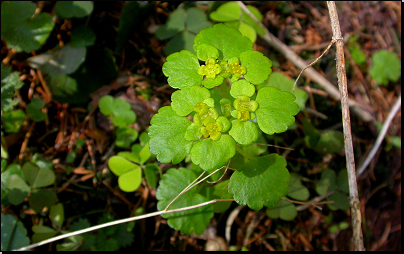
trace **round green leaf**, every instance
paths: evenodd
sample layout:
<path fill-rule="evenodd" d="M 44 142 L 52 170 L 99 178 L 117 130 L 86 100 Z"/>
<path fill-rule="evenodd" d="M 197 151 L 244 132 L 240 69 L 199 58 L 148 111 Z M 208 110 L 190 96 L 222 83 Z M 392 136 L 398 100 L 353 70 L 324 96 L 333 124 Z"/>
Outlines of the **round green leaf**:
<path fill-rule="evenodd" d="M 255 43 L 257 36 L 255 29 L 253 28 L 249 25 L 243 22 L 240 22 L 238 29 L 241 33 L 244 36 L 248 37 L 252 42 L 253 43 Z"/>
<path fill-rule="evenodd" d="M 210 89 L 211 89 L 222 84 L 224 79 L 222 76 L 216 76 L 215 79 L 211 79 L 207 78 L 202 81 L 202 85 L 207 88 Z"/>
<path fill-rule="evenodd" d="M 208 170 L 217 169 L 221 167 L 227 163 L 235 154 L 236 150 L 234 149 L 236 144 L 234 140 L 230 135 L 226 134 L 222 134 L 221 138 L 216 141 L 208 138 L 196 143 L 192 148 L 190 153 L 191 155 L 191 159 L 194 164 L 198 165 L 204 170 Z"/>
<path fill-rule="evenodd" d="M 235 98 L 236 98 L 241 95 L 245 95 L 249 97 L 253 96 L 255 92 L 255 86 L 245 80 L 239 80 L 237 81 L 232 83 L 230 91 L 231 96 Z"/>
<path fill-rule="evenodd" d="M 251 144 L 253 142 L 257 140 L 258 136 L 258 130 L 255 123 L 254 123 L 250 121 L 245 121 L 233 120 L 232 123 L 232 127 L 229 133 L 234 139 L 236 142 L 242 145 L 247 146 Z"/>
<path fill-rule="evenodd" d="M 56 14 L 61 17 L 67 19 L 75 17 L 76 18 L 82 18 L 86 16 L 90 15 L 93 10 L 93 3 L 90 1 L 62 1 L 56 3 L 55 10 Z"/>
<path fill-rule="evenodd" d="M 83 25 L 79 25 L 72 30 L 71 33 L 70 45 L 74 47 L 85 47 L 94 45 L 96 39 L 96 35 L 90 27 Z"/>
<path fill-rule="evenodd" d="M 349 203 L 348 196 L 345 194 L 338 191 L 335 192 L 335 193 L 331 195 L 328 199 L 331 201 L 334 201 L 334 203 L 331 203 L 327 204 L 330 209 L 333 210 L 338 210 L 338 209 L 342 210 L 346 210 L 350 209 L 350 205 Z"/>
<path fill-rule="evenodd" d="M 260 52 L 251 50 L 241 53 L 240 58 L 241 65 L 246 68 L 246 74 L 243 75 L 246 80 L 253 84 L 259 84 L 264 82 L 272 72 L 271 68 L 272 62 Z"/>
<path fill-rule="evenodd" d="M 132 143 L 138 138 L 138 131 L 135 129 L 128 127 L 119 127 L 116 131 L 116 138 L 115 143 L 118 147 L 129 148 Z"/>
<path fill-rule="evenodd" d="M 31 67 L 39 69 L 45 73 L 50 75 L 57 76 L 74 73 L 85 60 L 87 51 L 86 47 L 75 47 L 67 45 L 62 48 L 57 49 L 53 49 L 41 54 L 26 59 Z"/>
<path fill-rule="evenodd" d="M 42 168 L 39 167 L 35 164 L 31 162 L 27 162 L 23 165 L 22 170 L 22 172 L 26 180 L 30 185 L 31 187 L 36 188 L 44 187 L 53 184 L 55 180 L 55 175 L 53 171 L 47 168 L 41 167 Z"/>
<path fill-rule="evenodd" d="M 266 213 L 270 218 L 277 219 L 279 218 L 286 221 L 292 221 L 297 215 L 297 211 L 296 206 L 292 203 L 288 202 L 284 200 L 279 200 L 279 201 L 276 205 L 272 207 L 268 207 L 266 210 Z"/>
<path fill-rule="evenodd" d="M 122 111 L 114 112 L 113 120 L 113 124 L 119 127 L 124 127 L 134 123 L 136 121 L 137 117 L 134 111 L 128 110 L 130 111 L 126 111 L 120 110 Z"/>
<path fill-rule="evenodd" d="M 34 233 L 32 237 L 32 241 L 35 243 L 48 239 L 52 237 L 58 233 L 57 231 L 51 228 L 45 226 L 39 225 L 35 225 L 31 228 Z"/>
<path fill-rule="evenodd" d="M 174 53 L 167 57 L 167 62 L 163 64 L 162 70 L 164 75 L 168 78 L 168 82 L 171 87 L 181 89 L 182 87 L 189 86 L 200 85 L 203 77 L 199 75 L 197 71 L 200 66 L 198 59 L 195 54 L 189 51 L 183 50 L 179 52 Z"/>
<path fill-rule="evenodd" d="M 6 186 L 8 190 L 7 198 L 9 202 L 10 203 L 14 205 L 18 205 L 22 203 L 27 196 L 30 191 L 30 188 L 21 177 L 15 174 L 8 176 L 6 183 Z"/>
<path fill-rule="evenodd" d="M 209 21 L 207 21 L 207 19 L 206 15 L 204 11 L 198 8 L 194 7 L 187 9 L 186 21 L 185 19 L 186 29 L 189 31 L 193 33 L 197 34 L 203 29 L 207 27 L 211 27 L 213 24 Z"/>
<path fill-rule="evenodd" d="M 165 25 L 159 27 L 155 34 L 156 37 L 160 40 L 164 40 L 172 37 L 180 32 L 184 30 L 185 26 L 184 21 L 185 23 L 185 11 L 183 8 L 179 8 L 177 9 L 171 13 Z"/>
<path fill-rule="evenodd" d="M 210 57 L 217 59 L 219 57 L 219 53 L 217 49 L 212 46 L 205 44 L 201 44 L 197 46 L 197 50 L 196 51 L 198 59 L 199 59 L 202 61 L 208 61 L 206 60 Z"/>
<path fill-rule="evenodd" d="M 310 195 L 308 188 L 302 185 L 299 175 L 295 173 L 291 173 L 291 179 L 289 183 L 289 188 L 287 196 L 293 199 L 301 201 L 307 201 Z"/>
<path fill-rule="evenodd" d="M 6 42 L 8 47 L 12 48 L 19 52 L 23 51 L 28 52 L 38 50 L 45 41 L 46 41 L 54 27 L 54 23 L 51 16 L 47 13 L 34 14 L 37 7 L 35 3 L 24 1 L 10 1 L 1 3 L 1 38 Z"/>
<path fill-rule="evenodd" d="M 322 171 L 321 177 L 318 183 L 316 184 L 315 189 L 318 194 L 322 196 L 326 195 L 328 193 L 337 189 L 337 185 L 336 181 L 337 177 L 335 171 L 328 169 L 323 172 Z"/>
<path fill-rule="evenodd" d="M 43 101 L 39 98 L 33 98 L 29 104 L 28 104 L 26 109 L 27 113 L 33 121 L 38 122 L 45 120 L 47 118 L 47 114 L 43 112 L 42 113 L 42 109 L 45 105 L 45 102 Z"/>
<path fill-rule="evenodd" d="M 372 56 L 372 62 L 373 64 L 371 68 L 369 73 L 374 80 L 380 85 L 388 85 L 389 81 L 396 82 L 401 75 L 401 62 L 395 53 L 391 52 L 387 50 L 380 50 L 373 55 Z"/>
<path fill-rule="evenodd" d="M 223 4 L 215 11 L 211 12 L 210 17 L 213 20 L 217 22 L 225 22 L 230 21 L 239 20 L 241 13 L 241 9 L 238 3 L 236 2 L 228 2 L 224 4 Z"/>
<path fill-rule="evenodd" d="M 113 112 L 114 99 L 112 96 L 108 95 L 101 97 L 98 103 L 101 113 L 107 116 L 111 115 Z"/>
<path fill-rule="evenodd" d="M 169 226 L 186 234 L 190 234 L 194 233 L 198 235 L 203 233 L 206 228 L 209 224 L 210 220 L 214 215 L 212 205 L 201 207 L 195 209 L 162 215 L 162 217 L 166 218 Z M 183 168 L 177 169 L 171 168 L 163 176 L 157 189 L 156 196 L 158 200 L 157 207 L 160 211 L 166 208 L 169 203 L 182 191 L 197 178 L 193 171 Z M 197 188 L 192 188 L 180 197 L 170 206 L 169 210 L 186 207 L 199 204 L 208 201 L 208 199 L 197 193 Z"/>
<path fill-rule="evenodd" d="M 169 55 L 182 50 L 186 50 L 191 52 L 194 53 L 193 44 L 194 38 L 195 40 L 195 35 L 186 30 L 176 35 L 172 38 L 169 41 L 166 45 L 164 49 L 164 53 L 165 55 Z"/>
<path fill-rule="evenodd" d="M 138 154 L 133 152 L 123 151 L 122 152 L 118 152 L 117 156 L 121 157 L 132 162 L 139 163 L 140 163 L 140 159 Z"/>
<path fill-rule="evenodd" d="M 132 192 L 139 188 L 140 184 L 141 184 L 142 174 L 141 168 L 137 166 L 135 169 L 125 173 L 119 176 L 118 180 L 118 184 L 121 190 L 125 191 L 126 192 Z"/>
<path fill-rule="evenodd" d="M 326 131 L 322 133 L 321 132 L 320 138 L 315 147 L 314 148 L 315 151 L 321 154 L 328 154 L 336 152 L 336 153 L 341 151 L 343 149 L 344 145 L 344 135 L 341 131 L 337 131 L 331 130 L 330 131 Z"/>
<path fill-rule="evenodd" d="M 127 111 L 131 110 L 131 108 L 130 104 L 126 101 L 120 98 L 114 98 L 113 107 L 113 114 L 118 114 L 123 111 Z"/>
<path fill-rule="evenodd" d="M 1 216 L 1 251 L 9 251 L 18 249 L 24 247 L 28 246 L 30 242 L 29 238 L 27 236 L 27 231 L 24 226 L 22 222 L 19 221 L 11 215 L 2 213 Z"/>
<path fill-rule="evenodd" d="M 219 50 L 219 60 L 224 60 L 226 61 L 234 57 L 239 58 L 241 53 L 248 50 L 252 50 L 252 42 L 247 37 L 243 36 L 239 31 L 228 26 L 223 24 L 217 24 L 212 27 L 206 28 L 200 31 L 200 32 L 195 38 L 193 47 L 196 52 L 198 45 L 203 44 L 207 44 L 212 46 Z"/>
<path fill-rule="evenodd" d="M 157 159 L 162 163 L 171 163 L 176 164 L 183 160 L 191 148 L 192 142 L 185 139 L 185 133 L 192 122 L 185 117 L 178 116 L 172 109 L 170 106 L 166 106 L 159 109 L 158 113 L 153 116 L 150 123 L 149 132 L 150 139 L 149 143 L 150 153 L 157 155 Z"/>
<path fill-rule="evenodd" d="M 190 87 L 184 87 L 180 90 L 174 92 L 171 97 L 172 102 L 171 105 L 172 109 L 180 116 L 186 116 L 192 112 L 194 107 L 199 103 L 203 102 L 206 99 L 210 98 L 210 93 L 208 89 L 197 86 L 192 86 Z"/>
<path fill-rule="evenodd" d="M 270 154 L 265 156 L 255 159 L 245 164 L 235 172 L 232 175 L 230 179 L 229 189 L 229 193 L 233 194 L 235 201 L 241 205 L 247 205 L 254 210 L 260 210 L 264 205 L 268 207 L 273 206 L 278 202 L 280 197 L 284 197 L 287 193 L 288 189 L 288 183 L 290 180 L 290 175 L 286 167 L 286 160 L 282 157 L 276 154 Z"/>
<path fill-rule="evenodd" d="M 141 168 L 137 165 L 127 160 L 122 157 L 118 156 L 113 156 L 109 159 L 108 164 L 108 165 L 110 169 L 115 175 L 120 176 L 126 173 L 136 169 L 140 169 Z"/>
<path fill-rule="evenodd" d="M 32 210 L 33 210 L 37 213 L 40 213 L 43 209 L 45 207 L 49 207 L 55 204 L 57 200 L 57 196 L 55 192 L 50 190 L 44 189 L 36 189 L 31 192 L 31 194 L 29 200 L 29 204 Z"/>
<path fill-rule="evenodd" d="M 288 127 L 292 125 L 295 121 L 294 115 L 296 115 L 299 111 L 299 106 L 293 102 L 295 100 L 295 96 L 288 92 L 284 92 L 276 88 L 270 87 L 262 87 L 258 92 L 256 99 L 260 107 L 255 112 L 257 119 L 258 124 L 260 128 L 263 132 L 271 135 L 275 133 L 280 133 L 286 131 Z"/>

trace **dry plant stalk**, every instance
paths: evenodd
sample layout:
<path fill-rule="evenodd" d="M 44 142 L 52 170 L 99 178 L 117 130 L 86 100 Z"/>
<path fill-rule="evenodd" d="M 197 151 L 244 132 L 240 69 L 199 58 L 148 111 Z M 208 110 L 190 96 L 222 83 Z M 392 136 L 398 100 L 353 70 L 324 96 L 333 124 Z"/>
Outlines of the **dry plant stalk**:
<path fill-rule="evenodd" d="M 361 214 L 360 210 L 357 186 L 355 166 L 350 120 L 350 115 L 348 101 L 347 81 L 343 46 L 344 48 L 344 44 L 341 32 L 336 6 L 334 1 L 327 1 L 334 40 L 336 40 L 336 65 L 338 82 L 338 86 L 340 91 L 341 97 L 342 115 L 343 121 L 344 143 L 349 186 L 350 197 L 349 195 L 351 209 L 353 232 L 354 249 L 358 251 L 364 251 L 362 228 L 361 227 Z"/>

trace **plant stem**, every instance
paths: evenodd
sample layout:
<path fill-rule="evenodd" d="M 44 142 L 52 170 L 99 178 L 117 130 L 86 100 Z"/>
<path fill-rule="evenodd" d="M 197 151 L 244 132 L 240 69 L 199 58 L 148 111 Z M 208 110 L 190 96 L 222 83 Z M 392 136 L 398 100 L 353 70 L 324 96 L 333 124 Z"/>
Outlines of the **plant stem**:
<path fill-rule="evenodd" d="M 216 199 L 218 200 L 213 200 L 202 203 L 197 205 L 181 208 L 165 211 L 160 211 L 134 217 L 127 218 L 106 223 L 92 227 L 66 234 L 51 238 L 19 249 L 16 251 L 22 251 L 27 250 L 46 244 L 69 237 L 85 233 L 99 229 L 111 226 L 129 222 L 147 218 L 176 212 L 189 210 L 205 206 L 218 202 L 233 202 L 235 199 Z"/>
<path fill-rule="evenodd" d="M 227 82 L 225 78 L 220 86 L 220 92 L 221 98 L 227 98 L 228 93 L 227 91 L 228 87 L 227 89 Z"/>
<path fill-rule="evenodd" d="M 348 96 L 347 81 L 343 48 L 344 44 L 341 32 L 336 6 L 334 1 L 327 1 L 333 34 L 333 36 L 336 41 L 336 64 L 338 83 L 339 91 L 340 89 L 343 123 L 344 143 L 349 186 L 350 198 L 349 196 L 350 202 L 352 218 L 353 233 L 354 249 L 358 251 L 364 251 L 363 237 L 361 225 L 361 215 L 358 194 L 356 177 L 354 156 L 350 120 L 350 115 L 348 101 Z"/>

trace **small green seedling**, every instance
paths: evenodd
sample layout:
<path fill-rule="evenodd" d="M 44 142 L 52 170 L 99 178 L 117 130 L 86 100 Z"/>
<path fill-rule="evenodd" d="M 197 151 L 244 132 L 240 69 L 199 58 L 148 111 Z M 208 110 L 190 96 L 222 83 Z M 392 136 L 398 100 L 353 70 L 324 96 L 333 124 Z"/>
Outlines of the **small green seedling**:
<path fill-rule="evenodd" d="M 334 170 L 328 169 L 321 173 L 321 177 L 319 181 L 315 187 L 316 192 L 321 196 L 326 195 L 331 192 L 335 192 L 327 198 L 335 203 L 326 204 L 332 210 L 348 210 L 350 207 L 348 199 L 348 195 L 349 191 L 347 171 L 342 169 L 337 176 Z"/>
<path fill-rule="evenodd" d="M 256 86 L 266 81 L 271 73 L 271 61 L 261 53 L 253 50 L 251 40 L 235 29 L 223 24 L 217 24 L 212 27 L 203 29 L 195 38 L 193 48 L 196 54 L 186 50 L 170 54 L 163 66 L 163 74 L 168 77 L 169 86 L 179 90 L 172 93 L 171 106 L 162 107 L 151 120 L 149 146 L 151 151 L 161 163 L 171 163 L 176 164 L 188 157 L 190 161 L 204 171 L 211 172 L 224 166 L 236 155 L 236 151 L 247 157 L 249 161 L 235 171 L 229 180 L 228 193 L 238 204 L 247 205 L 254 210 L 273 206 L 288 193 L 290 175 L 286 167 L 286 159 L 276 154 L 270 154 L 260 157 L 249 156 L 240 148 L 249 146 L 257 140 L 261 131 L 269 135 L 285 132 L 295 121 L 294 117 L 299 111 L 299 105 L 295 103 L 296 97 L 289 92 L 265 85 L 257 90 Z M 196 174 L 188 170 L 177 170 L 171 169 L 164 175 L 157 190 L 158 210 L 163 209 L 196 178 Z M 192 233 L 201 234 L 213 215 L 213 206 L 206 206 L 195 210 L 164 215 L 170 226 L 188 234 Z M 184 207 L 208 201 L 200 189 L 192 188 L 181 196 L 172 204 L 171 208 Z M 198 221 L 198 225 L 192 222 Z"/>
<path fill-rule="evenodd" d="M 393 82 L 397 82 L 401 75 L 401 61 L 396 54 L 387 50 L 380 50 L 373 55 L 372 56 L 372 66 L 369 73 L 371 77 L 375 80 L 378 85 L 388 85 L 390 81 Z"/>
<path fill-rule="evenodd" d="M 254 43 L 255 43 L 257 36 L 257 32 L 260 36 L 265 34 L 265 30 L 261 27 L 248 15 L 243 11 L 237 2 L 227 2 L 219 7 L 217 10 L 210 13 L 210 18 L 217 22 L 224 22 L 224 24 L 239 30 L 241 34 L 247 37 Z M 248 10 L 261 22 L 263 17 L 259 10 L 253 6 L 247 5 Z"/>

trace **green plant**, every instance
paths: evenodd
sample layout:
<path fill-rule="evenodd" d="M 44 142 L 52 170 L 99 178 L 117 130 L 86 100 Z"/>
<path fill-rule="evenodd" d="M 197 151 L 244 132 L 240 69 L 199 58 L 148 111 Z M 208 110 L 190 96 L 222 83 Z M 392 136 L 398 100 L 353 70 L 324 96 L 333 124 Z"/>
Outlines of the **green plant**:
<path fill-rule="evenodd" d="M 265 30 L 261 27 L 248 15 L 243 11 L 237 2 L 227 2 L 219 7 L 218 9 L 210 13 L 210 18 L 217 22 L 225 22 L 224 24 L 239 30 L 242 34 L 250 39 L 254 44 L 257 37 L 257 32 L 260 36 L 265 34 Z M 259 10 L 253 6 L 247 5 L 248 10 L 261 22 L 263 17 Z"/>
<path fill-rule="evenodd" d="M 299 106 L 295 103 L 296 97 L 289 92 L 266 86 L 260 88 L 256 94 L 256 86 L 267 80 L 271 72 L 271 61 L 261 53 L 253 50 L 251 40 L 241 34 L 238 30 L 222 24 L 218 24 L 210 28 L 203 29 L 195 38 L 193 48 L 196 54 L 186 50 L 171 54 L 163 66 L 163 72 L 170 86 L 179 90 L 173 93 L 171 106 L 163 107 L 153 116 L 149 130 L 150 139 L 149 144 L 151 153 L 155 154 L 160 162 L 178 164 L 189 154 L 191 162 L 205 171 L 212 172 L 224 166 L 238 152 L 250 160 L 231 175 L 227 191 L 237 203 L 248 206 L 253 209 L 258 210 L 265 206 L 270 207 L 276 204 L 282 196 L 287 194 L 290 177 L 284 158 L 276 154 L 271 154 L 260 157 L 251 157 L 242 150 L 243 146 L 248 146 L 257 140 L 260 131 L 270 135 L 286 131 L 294 122 L 294 117 L 299 111 Z M 163 176 L 157 191 L 158 209 L 162 210 L 185 188 L 196 178 L 195 173 L 181 169 L 172 169 Z M 213 209 L 209 206 L 195 210 L 164 215 L 170 226 L 189 234 L 193 232 L 201 234 L 213 215 Z M 204 196 L 196 189 L 191 189 L 175 201 L 171 207 L 182 207 L 204 202 Z M 218 92 L 221 96 L 211 96 Z"/>
<path fill-rule="evenodd" d="M 170 15 L 166 23 L 158 28 L 155 35 L 159 40 L 165 40 L 171 38 L 165 47 L 164 52 L 167 55 L 184 49 L 186 50 L 193 51 L 192 45 L 196 34 L 197 34 L 203 29 L 207 27 L 211 27 L 212 23 L 208 21 L 205 13 L 201 9 L 194 7 L 186 9 L 182 7 L 180 7 L 173 11 Z"/>
<path fill-rule="evenodd" d="M 332 203 L 327 204 L 331 210 L 336 210 L 340 209 L 343 210 L 347 210 L 350 208 L 348 198 L 349 189 L 348 184 L 348 178 L 346 170 L 341 170 L 337 176 L 336 172 L 330 169 L 326 169 L 328 170 L 323 171 L 320 179 L 316 185 L 315 189 L 318 194 L 322 196 L 332 193 L 328 198 Z"/>
<path fill-rule="evenodd" d="M 1 216 L 1 230 L 2 234 L 1 241 L 1 251 L 8 251 L 17 249 L 29 245 L 29 239 L 27 236 L 27 231 L 22 222 L 19 221 L 11 215 L 9 214 L 6 215 L 2 213 Z"/>
<path fill-rule="evenodd" d="M 325 131 L 321 132 L 314 127 L 307 119 L 303 119 L 303 131 L 305 134 L 304 140 L 307 146 L 315 151 L 320 154 L 324 154 L 337 153 L 341 151 L 344 146 L 344 136 L 342 132 L 333 130 Z"/>
<path fill-rule="evenodd" d="M 397 56 L 397 55 L 387 50 L 380 50 L 372 55 L 372 62 L 373 64 L 371 68 L 369 73 L 371 77 L 375 80 L 378 85 L 388 85 L 390 81 L 397 82 L 401 75 L 401 60 Z"/>

